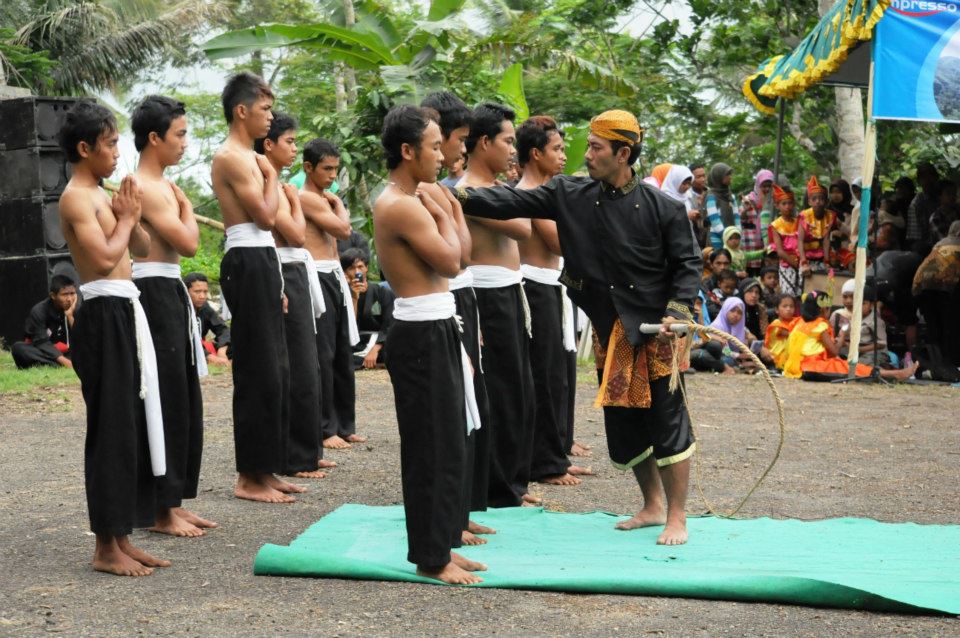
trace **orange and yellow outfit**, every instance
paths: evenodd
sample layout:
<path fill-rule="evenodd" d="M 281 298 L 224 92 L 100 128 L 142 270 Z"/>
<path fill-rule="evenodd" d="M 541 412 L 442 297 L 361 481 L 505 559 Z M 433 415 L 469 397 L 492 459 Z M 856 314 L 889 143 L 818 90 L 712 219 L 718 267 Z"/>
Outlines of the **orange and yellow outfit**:
<path fill-rule="evenodd" d="M 830 338 L 834 338 L 832 329 L 827 321 L 818 316 L 815 320 L 808 322 L 801 319 L 793 329 L 787 341 L 786 358 L 783 369 L 784 377 L 800 378 L 804 372 L 811 372 L 844 376 L 848 375 L 848 362 L 842 358 L 830 356 L 821 340 L 822 334 L 826 332 Z M 856 376 L 869 376 L 872 367 L 857 363 Z"/>
<path fill-rule="evenodd" d="M 787 345 L 789 337 L 797 323 L 801 320 L 799 316 L 785 322 L 778 318 L 769 324 L 766 330 L 764 342 L 765 347 L 770 351 L 774 359 L 775 366 L 779 369 L 783 369 L 787 359 Z M 781 334 L 786 331 L 786 335 Z"/>

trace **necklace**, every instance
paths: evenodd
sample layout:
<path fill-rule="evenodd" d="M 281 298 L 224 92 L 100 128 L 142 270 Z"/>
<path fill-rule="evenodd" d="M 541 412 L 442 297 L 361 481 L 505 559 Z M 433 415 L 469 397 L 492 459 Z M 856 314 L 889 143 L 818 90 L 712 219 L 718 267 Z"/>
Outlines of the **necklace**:
<path fill-rule="evenodd" d="M 391 181 L 387 185 L 393 186 L 400 190 L 404 194 L 411 197 L 416 197 L 416 193 L 410 193 L 399 184 L 395 182 Z"/>

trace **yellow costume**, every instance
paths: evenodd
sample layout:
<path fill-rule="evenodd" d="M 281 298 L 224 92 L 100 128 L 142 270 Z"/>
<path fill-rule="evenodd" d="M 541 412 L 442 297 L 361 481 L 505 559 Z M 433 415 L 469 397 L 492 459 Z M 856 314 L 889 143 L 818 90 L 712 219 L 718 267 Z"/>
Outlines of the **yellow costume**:
<path fill-rule="evenodd" d="M 766 330 L 764 342 L 765 347 L 770 351 L 774 359 L 775 366 L 779 369 L 783 369 L 787 359 L 787 346 L 789 335 L 800 320 L 800 317 L 795 317 L 789 321 L 785 322 L 779 319 L 775 320 L 768 325 Z M 781 334 L 784 329 L 787 333 L 786 337 Z"/>
<path fill-rule="evenodd" d="M 847 361 L 838 357 L 831 357 L 821 341 L 821 336 L 826 332 L 832 340 L 834 336 L 828 321 L 818 316 L 815 320 L 808 322 L 801 319 L 789 336 L 786 348 L 787 357 L 783 369 L 784 377 L 800 378 L 804 372 L 809 372 L 830 375 L 847 376 L 849 368 Z M 869 376 L 872 367 L 857 363 L 856 376 Z"/>

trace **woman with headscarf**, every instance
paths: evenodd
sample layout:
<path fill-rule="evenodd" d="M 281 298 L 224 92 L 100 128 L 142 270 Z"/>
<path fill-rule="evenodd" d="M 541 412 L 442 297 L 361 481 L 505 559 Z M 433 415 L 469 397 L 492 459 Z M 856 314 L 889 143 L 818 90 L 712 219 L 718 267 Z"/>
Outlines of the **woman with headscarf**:
<path fill-rule="evenodd" d="M 764 249 L 764 239 L 767 235 L 767 228 L 770 222 L 773 205 L 772 197 L 774 176 L 772 172 L 766 169 L 762 169 L 757 173 L 753 191 L 747 194 L 740 209 L 741 221 L 741 248 L 748 252 Z M 748 273 L 754 277 L 762 266 L 762 258 L 748 260 L 746 265 Z"/>
<path fill-rule="evenodd" d="M 851 214 L 853 209 L 853 197 L 850 185 L 847 181 L 841 178 L 835 180 L 830 184 L 827 208 L 833 211 L 840 222 L 846 221 Z"/>
<path fill-rule="evenodd" d="M 730 188 L 732 176 L 732 169 L 729 165 L 722 163 L 717 163 L 711 169 L 708 176 L 708 190 L 705 202 L 708 222 L 710 229 L 710 243 L 715 248 L 723 247 L 722 234 L 725 227 L 732 226 L 740 227 L 740 218 L 739 211 Z"/>
<path fill-rule="evenodd" d="M 672 198 L 685 204 L 685 208 L 689 211 L 689 202 L 685 196 L 692 184 L 693 174 L 687 166 L 676 164 L 672 164 L 662 181 L 660 187 L 661 191 Z"/>
<path fill-rule="evenodd" d="M 669 163 L 663 163 L 654 167 L 650 175 L 644 178 L 643 181 L 661 190 L 666 177 L 673 165 Z"/>
<path fill-rule="evenodd" d="M 710 326 L 730 335 L 736 338 L 763 359 L 770 358 L 761 341 L 747 329 L 745 324 L 746 310 L 744 302 L 740 297 L 729 297 L 724 302 L 716 317 Z M 723 347 L 723 361 L 728 365 L 738 367 L 744 371 L 751 372 L 756 370 L 756 366 L 746 353 L 732 342 L 721 339 Z M 753 346 L 756 341 L 757 347 Z"/>

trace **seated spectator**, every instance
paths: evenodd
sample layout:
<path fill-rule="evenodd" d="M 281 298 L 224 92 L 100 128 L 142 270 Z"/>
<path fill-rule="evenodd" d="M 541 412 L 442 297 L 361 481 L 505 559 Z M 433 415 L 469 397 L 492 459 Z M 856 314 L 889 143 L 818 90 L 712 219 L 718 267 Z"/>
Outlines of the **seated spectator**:
<path fill-rule="evenodd" d="M 716 277 L 716 286 L 706 294 L 707 310 L 711 317 L 717 317 L 725 300 L 735 295 L 737 291 L 737 286 L 738 280 L 736 274 L 731 270 L 727 269 L 720 272 Z"/>
<path fill-rule="evenodd" d="M 772 362 L 772 356 L 763 346 L 756 336 L 746 329 L 745 322 L 745 305 L 742 299 L 735 297 L 729 297 L 724 303 L 715 319 L 710 325 L 736 338 L 746 346 L 764 361 Z M 725 364 L 750 373 L 757 371 L 755 364 L 746 352 L 742 351 L 735 343 L 719 338 L 722 348 L 722 359 Z"/>
<path fill-rule="evenodd" d="M 74 314 L 78 300 L 76 285 L 68 276 L 56 275 L 51 278 L 48 298 L 36 304 L 31 310 L 25 322 L 25 340 L 14 343 L 11 349 L 11 353 L 18 370 L 36 366 L 54 366 L 73 367 L 70 357 L 70 330 L 74 321 Z"/>
<path fill-rule="evenodd" d="M 724 362 L 723 357 L 724 344 L 720 340 L 712 338 L 708 340 L 701 339 L 699 335 L 695 334 L 690 356 L 690 364 L 695 370 L 703 372 L 712 372 L 733 375 L 737 371 L 731 366 Z M 695 301 L 694 312 L 697 323 L 705 326 L 710 324 L 709 316 L 705 314 L 705 297 L 702 290 Z"/>
<path fill-rule="evenodd" d="M 841 291 L 841 300 L 842 306 L 834 311 L 830 316 L 829 323 L 835 335 L 839 335 L 841 331 L 849 330 L 849 326 L 852 315 L 855 287 L 855 280 L 849 279 L 843 285 Z"/>
<path fill-rule="evenodd" d="M 913 281 L 912 292 L 916 299 L 927 326 L 927 330 L 931 344 L 937 347 L 944 364 L 960 367 L 960 324 L 957 319 L 960 315 L 960 221 L 953 221 L 945 238 L 939 241 L 917 269 Z"/>
<path fill-rule="evenodd" d="M 831 183 L 829 188 L 827 208 L 834 213 L 837 220 L 841 223 L 849 219 L 853 209 L 853 196 L 851 188 L 846 180 L 841 178 L 835 180 Z"/>
<path fill-rule="evenodd" d="M 220 315 L 209 303 L 209 285 L 207 277 L 203 274 L 198 272 L 193 272 L 186 275 L 183 280 L 195 309 L 202 344 L 207 353 L 207 360 L 209 364 L 220 365 L 228 365 L 232 357 L 230 349 L 230 330 Z M 211 341 L 205 338 L 211 331 L 215 338 Z"/>
<path fill-rule="evenodd" d="M 368 263 L 359 249 L 348 249 L 341 254 L 341 265 L 350 284 L 360 337 L 360 341 L 354 348 L 354 361 L 355 369 L 365 368 L 371 369 L 383 363 L 383 352 L 392 318 L 395 295 L 390 289 L 378 283 L 368 281 Z"/>
<path fill-rule="evenodd" d="M 761 285 L 756 278 L 748 278 L 741 281 L 739 285 L 739 297 L 744 301 L 745 325 L 750 333 L 758 337 L 765 334 L 768 323 L 766 308 L 761 302 Z"/>
<path fill-rule="evenodd" d="M 940 180 L 938 187 L 939 193 L 938 206 L 930 216 L 929 222 L 931 241 L 935 242 L 939 241 L 947 236 L 950 225 L 959 218 L 957 203 L 957 184 L 948 180 Z"/>
<path fill-rule="evenodd" d="M 754 262 L 758 263 L 762 260 L 765 253 L 765 249 L 761 248 L 749 251 L 745 251 L 740 249 L 742 232 L 739 228 L 731 226 L 723 230 L 723 238 L 724 246 L 730 254 L 731 258 L 731 263 L 730 267 L 736 274 L 739 280 L 748 277 L 748 264 Z"/>
<path fill-rule="evenodd" d="M 777 314 L 777 306 L 780 295 L 779 272 L 779 268 L 775 265 L 765 266 L 760 272 L 761 297 L 768 314 L 768 321 L 773 319 Z"/>
<path fill-rule="evenodd" d="M 861 331 L 858 352 L 858 362 L 870 366 L 878 366 L 888 369 L 894 368 L 893 358 L 887 348 L 886 323 L 878 316 L 874 317 L 876 298 L 876 289 L 872 286 L 866 285 L 864 289 L 864 293 L 861 318 Z M 849 341 L 851 332 L 849 321 L 847 327 L 836 334 L 840 353 L 849 353 Z M 876 331 L 873 330 L 876 321 Z"/>
<path fill-rule="evenodd" d="M 776 308 L 777 318 L 768 324 L 765 335 L 764 345 L 770 353 L 775 367 L 779 370 L 783 369 L 787 356 L 786 348 L 789 336 L 793 329 L 800 320 L 796 313 L 796 299 L 790 294 L 779 294 Z"/>

